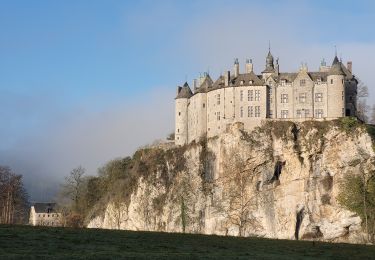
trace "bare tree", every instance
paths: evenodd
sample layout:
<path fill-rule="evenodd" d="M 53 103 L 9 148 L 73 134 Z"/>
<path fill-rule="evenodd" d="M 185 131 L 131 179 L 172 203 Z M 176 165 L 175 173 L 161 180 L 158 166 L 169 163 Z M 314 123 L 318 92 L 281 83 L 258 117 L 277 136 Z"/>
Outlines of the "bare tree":
<path fill-rule="evenodd" d="M 124 185 L 120 185 L 119 182 L 115 187 L 113 191 L 113 193 L 111 197 L 112 213 L 114 223 L 117 229 L 121 229 L 121 225 L 128 220 L 128 207 L 126 203 L 124 192 L 124 188 L 123 190 Z"/>
<path fill-rule="evenodd" d="M 229 155 L 230 159 L 223 163 L 223 175 L 217 180 L 223 190 L 222 199 L 218 209 L 224 214 L 227 221 L 228 226 L 233 225 L 238 226 L 238 235 L 243 237 L 249 228 L 257 229 L 258 223 L 252 213 L 256 206 L 256 191 L 252 184 L 253 179 L 255 176 L 254 169 L 249 166 L 244 158 L 242 158 L 240 154 L 233 152 Z"/>
<path fill-rule="evenodd" d="M 367 98 L 369 95 L 368 89 L 367 85 L 360 80 L 358 80 L 357 91 L 357 117 L 361 120 L 365 122 L 369 121 L 368 120 L 368 113 L 370 108 L 367 104 Z"/>
<path fill-rule="evenodd" d="M 375 105 L 373 105 L 371 109 L 371 112 L 369 122 L 371 124 L 375 124 Z"/>
<path fill-rule="evenodd" d="M 0 223 L 11 224 L 17 223 L 21 223 L 25 222 L 27 218 L 28 204 L 28 196 L 23 186 L 22 179 L 22 175 L 18 175 L 12 172 L 10 168 L 0 166 Z"/>
<path fill-rule="evenodd" d="M 78 213 L 81 213 L 80 201 L 82 193 L 82 189 L 84 182 L 84 178 L 85 170 L 83 167 L 79 166 L 79 167 L 73 169 L 70 173 L 65 179 L 65 183 L 63 185 L 63 194 L 71 200 L 72 206 L 72 210 Z"/>

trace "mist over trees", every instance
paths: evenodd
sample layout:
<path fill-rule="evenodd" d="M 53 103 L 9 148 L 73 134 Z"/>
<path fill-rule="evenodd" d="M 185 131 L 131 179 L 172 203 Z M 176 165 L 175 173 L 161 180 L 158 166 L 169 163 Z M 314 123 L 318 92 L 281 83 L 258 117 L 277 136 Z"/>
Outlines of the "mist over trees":
<path fill-rule="evenodd" d="M 369 95 L 369 93 L 367 85 L 360 80 L 358 80 L 357 91 L 357 117 L 364 122 L 368 123 L 369 119 L 370 106 L 367 103 L 367 99 Z"/>
<path fill-rule="evenodd" d="M 0 224 L 23 224 L 27 223 L 28 219 L 29 206 L 28 199 L 28 195 L 23 185 L 22 179 L 22 175 L 18 175 L 12 171 L 9 167 L 0 166 Z"/>

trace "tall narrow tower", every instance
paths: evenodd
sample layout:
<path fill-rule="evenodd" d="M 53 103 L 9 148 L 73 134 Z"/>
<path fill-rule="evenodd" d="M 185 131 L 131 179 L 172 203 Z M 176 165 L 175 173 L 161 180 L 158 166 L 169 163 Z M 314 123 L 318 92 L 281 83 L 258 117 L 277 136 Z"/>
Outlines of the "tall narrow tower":
<path fill-rule="evenodd" d="M 178 87 L 177 90 L 177 95 L 175 99 L 175 144 L 178 145 L 183 145 L 187 143 L 188 139 L 188 108 L 189 98 L 193 95 L 191 90 L 187 82 L 182 86 L 184 87 Z"/>
<path fill-rule="evenodd" d="M 342 68 L 342 64 L 335 55 L 331 68 L 328 72 L 327 81 L 327 98 L 328 108 L 327 115 L 324 115 L 324 117 L 333 118 L 341 117 L 345 116 L 345 89 L 344 84 L 345 74 Z"/>

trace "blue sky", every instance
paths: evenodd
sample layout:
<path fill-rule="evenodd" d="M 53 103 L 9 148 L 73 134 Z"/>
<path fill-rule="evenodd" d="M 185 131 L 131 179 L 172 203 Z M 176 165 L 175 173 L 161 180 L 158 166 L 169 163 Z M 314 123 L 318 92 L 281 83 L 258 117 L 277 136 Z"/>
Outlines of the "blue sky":
<path fill-rule="evenodd" d="M 24 176 L 33 198 L 44 198 L 71 168 L 82 164 L 90 174 L 95 174 L 96 168 L 113 158 L 131 154 L 137 147 L 164 137 L 173 130 L 173 99 L 177 86 L 186 80 L 190 82 L 201 73 L 208 70 L 213 77 L 231 68 L 234 58 L 238 56 L 243 69 L 243 61 L 247 58 L 253 58 L 257 73 L 263 69 L 265 57 L 270 39 L 274 56 L 280 58 L 281 71 L 297 70 L 301 62 L 307 62 L 310 70 L 316 70 L 322 57 L 330 63 L 333 57 L 335 44 L 344 62 L 352 59 L 354 73 L 371 88 L 374 82 L 372 78 L 375 55 L 375 5 L 373 1 L 146 1 L 97 1 L 93 0 L 41 1 L 0 0 L 0 120 L 0 164 L 8 165 Z M 369 103 L 375 103 L 375 93 L 369 97 Z"/>

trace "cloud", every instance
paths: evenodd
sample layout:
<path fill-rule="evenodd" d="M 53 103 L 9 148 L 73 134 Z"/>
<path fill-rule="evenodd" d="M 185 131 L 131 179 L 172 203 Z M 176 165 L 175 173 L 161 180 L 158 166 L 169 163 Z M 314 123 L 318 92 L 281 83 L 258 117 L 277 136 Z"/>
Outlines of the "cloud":
<path fill-rule="evenodd" d="M 67 113 L 58 120 L 53 120 L 51 124 L 41 128 L 39 134 L 30 135 L 26 138 L 22 138 L 10 148 L 0 151 L 0 164 L 8 164 L 17 172 L 24 175 L 25 181 L 33 200 L 45 200 L 50 198 L 56 190 L 63 179 L 74 167 L 81 165 L 87 169 L 88 174 L 95 175 L 97 168 L 101 166 L 107 161 L 119 157 L 131 155 L 138 147 L 152 142 L 156 139 L 164 138 L 173 130 L 174 100 L 175 91 L 164 87 L 159 87 L 137 96 L 120 98 L 112 96 L 105 97 L 114 101 L 110 104 L 97 104 L 101 97 L 92 97 L 73 108 L 69 109 Z"/>

